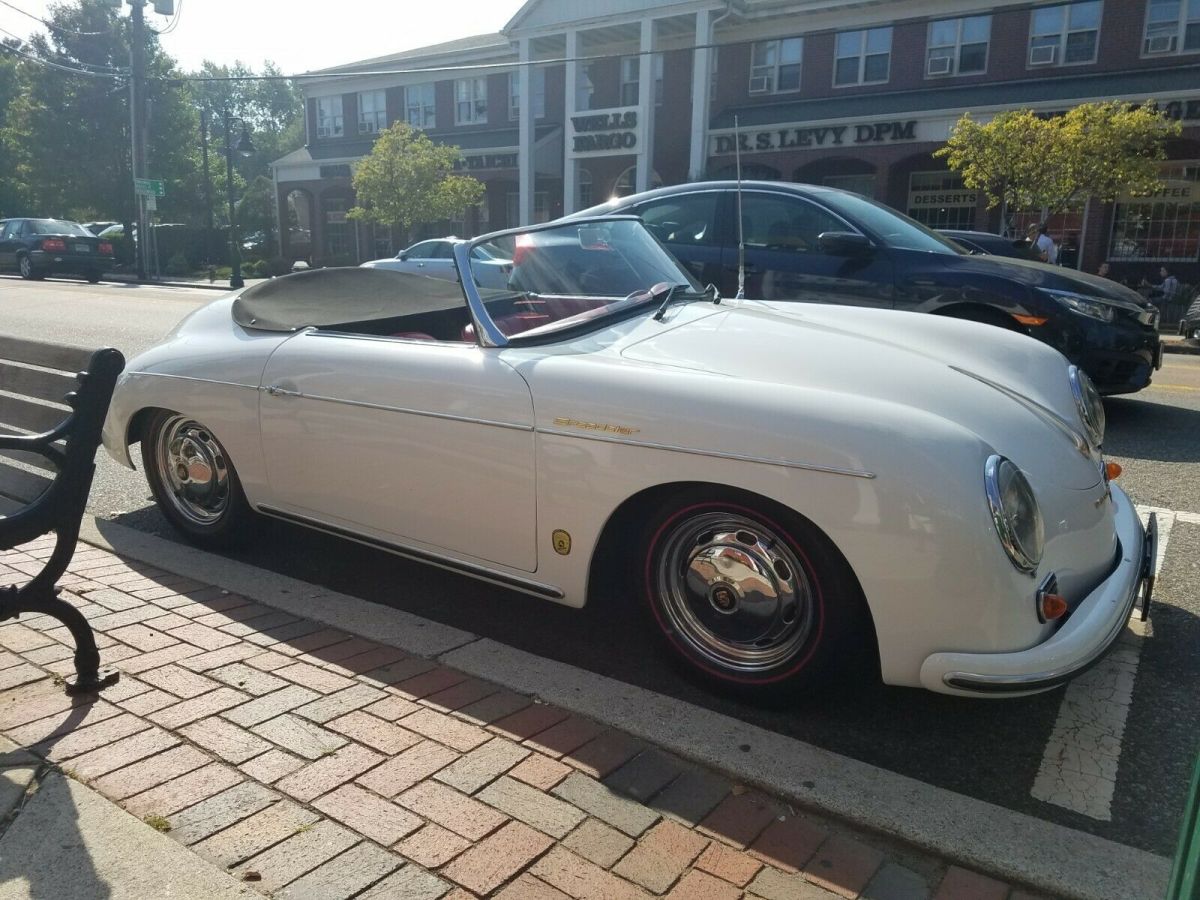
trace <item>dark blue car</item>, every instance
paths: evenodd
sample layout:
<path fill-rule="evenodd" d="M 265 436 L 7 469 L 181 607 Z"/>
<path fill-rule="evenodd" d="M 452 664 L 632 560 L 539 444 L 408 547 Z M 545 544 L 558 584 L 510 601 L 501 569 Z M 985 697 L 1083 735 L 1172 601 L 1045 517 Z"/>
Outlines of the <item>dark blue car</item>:
<path fill-rule="evenodd" d="M 0 220 L 0 270 L 16 270 L 26 280 L 38 280 L 52 274 L 72 274 L 84 277 L 90 283 L 98 282 L 105 271 L 111 269 L 114 263 L 113 244 L 109 241 L 98 237 L 79 224 L 65 220 L 41 218 L 13 218 Z"/>

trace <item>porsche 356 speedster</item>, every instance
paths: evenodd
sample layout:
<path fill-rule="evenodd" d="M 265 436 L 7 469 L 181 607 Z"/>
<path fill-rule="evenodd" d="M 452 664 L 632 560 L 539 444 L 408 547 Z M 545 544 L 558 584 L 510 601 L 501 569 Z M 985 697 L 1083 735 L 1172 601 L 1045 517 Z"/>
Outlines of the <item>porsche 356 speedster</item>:
<path fill-rule="evenodd" d="M 583 606 L 599 567 L 624 579 L 625 591 L 676 659 L 712 682 L 751 692 L 819 685 L 846 659 L 866 651 L 887 683 L 963 695 L 1012 696 L 1056 687 L 1098 660 L 1117 638 L 1139 600 L 1148 609 L 1153 537 L 1105 467 L 1103 403 L 1086 376 L 1041 342 L 985 325 L 882 310 L 730 301 L 699 285 L 636 219 L 617 217 L 538 226 L 481 238 L 513 261 L 507 285 L 484 288 L 472 274 L 472 241 L 456 242 L 457 282 L 370 268 L 317 270 L 264 282 L 200 308 L 158 346 L 130 361 L 118 386 L 104 432 L 108 452 L 128 467 L 135 442 L 156 500 L 171 523 L 198 544 L 218 545 L 243 535 L 255 514 L 279 517 L 570 606 Z"/>

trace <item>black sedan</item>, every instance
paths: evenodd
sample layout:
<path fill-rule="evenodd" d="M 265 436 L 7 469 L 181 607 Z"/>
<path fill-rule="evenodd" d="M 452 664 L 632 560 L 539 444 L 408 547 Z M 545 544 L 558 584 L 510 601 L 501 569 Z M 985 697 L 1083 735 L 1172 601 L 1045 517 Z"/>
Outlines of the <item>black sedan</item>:
<path fill-rule="evenodd" d="M 52 274 L 73 274 L 82 276 L 90 283 L 98 282 L 105 271 L 111 269 L 114 263 L 113 246 L 110 241 L 97 237 L 81 225 L 66 220 L 39 218 L 13 218 L 0 221 L 0 270 L 17 270 L 24 279 L 37 280 Z"/>
<path fill-rule="evenodd" d="M 785 183 L 744 181 L 741 190 L 746 297 L 765 300 L 846 304 L 939 314 L 983 322 L 1029 334 L 1053 346 L 1088 373 L 1103 393 L 1131 393 L 1147 386 L 1161 361 L 1157 310 L 1133 291 L 1106 279 L 1032 261 L 973 254 L 926 227 L 860 195 L 823 187 Z M 574 215 L 636 214 L 702 283 L 713 283 L 725 297 L 738 291 L 737 182 L 723 181 L 680 185 L 613 200 Z"/>
<path fill-rule="evenodd" d="M 1179 326 L 1179 334 L 1188 339 L 1200 341 L 1200 293 L 1197 293 L 1182 316 Z"/>
<path fill-rule="evenodd" d="M 970 252 L 1012 258 L 1039 261 L 1041 257 L 1033 250 L 1029 241 L 1024 239 L 1013 239 L 990 233 L 967 230 L 938 229 L 938 233 L 950 239 Z"/>

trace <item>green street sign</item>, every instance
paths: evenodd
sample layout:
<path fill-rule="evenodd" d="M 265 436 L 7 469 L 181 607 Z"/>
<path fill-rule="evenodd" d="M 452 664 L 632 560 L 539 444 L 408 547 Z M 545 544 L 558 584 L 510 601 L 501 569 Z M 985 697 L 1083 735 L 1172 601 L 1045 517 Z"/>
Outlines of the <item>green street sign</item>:
<path fill-rule="evenodd" d="M 151 179 L 135 178 L 134 183 L 135 194 L 158 197 L 163 197 L 165 193 L 163 181 Z"/>

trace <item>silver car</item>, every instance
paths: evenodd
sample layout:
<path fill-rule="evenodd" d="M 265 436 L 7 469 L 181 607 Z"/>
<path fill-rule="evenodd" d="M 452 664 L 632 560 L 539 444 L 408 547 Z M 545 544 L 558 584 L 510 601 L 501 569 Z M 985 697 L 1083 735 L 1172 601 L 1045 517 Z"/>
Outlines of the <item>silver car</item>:
<path fill-rule="evenodd" d="M 399 252 L 396 256 L 362 263 L 362 267 L 383 268 L 457 282 L 458 276 L 453 257 L 454 238 L 422 241 Z M 503 290 L 508 287 L 508 281 L 513 269 L 513 262 L 496 246 L 486 243 L 477 245 L 472 250 L 472 270 L 477 284 L 482 287 Z"/>

